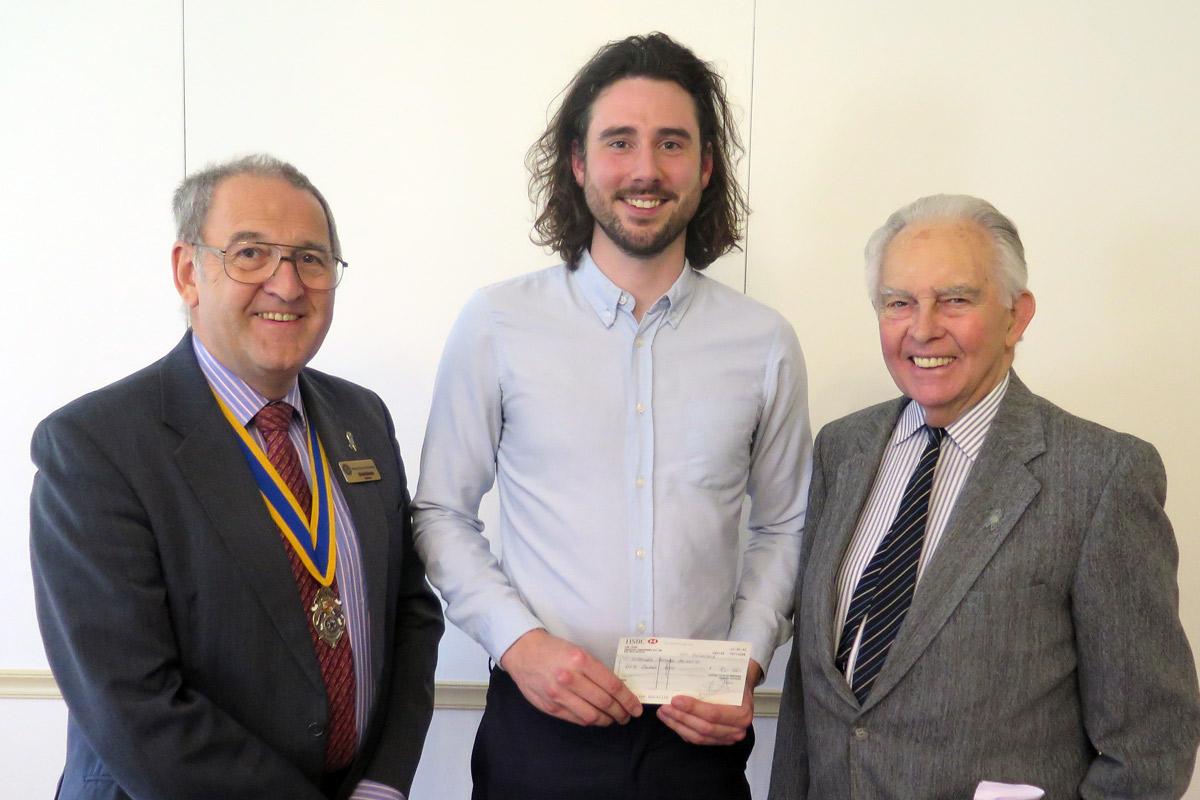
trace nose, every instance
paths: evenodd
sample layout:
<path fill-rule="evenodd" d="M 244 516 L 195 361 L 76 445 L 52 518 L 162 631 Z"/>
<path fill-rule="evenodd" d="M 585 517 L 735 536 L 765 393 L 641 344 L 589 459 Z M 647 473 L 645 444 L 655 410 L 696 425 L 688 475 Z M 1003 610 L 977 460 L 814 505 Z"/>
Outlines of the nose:
<path fill-rule="evenodd" d="M 938 305 L 936 301 L 921 301 L 917 305 L 909 332 L 910 336 L 917 341 L 924 342 L 935 339 L 942 335 L 943 328 Z"/>
<path fill-rule="evenodd" d="M 657 181 L 661 175 L 658 160 L 659 152 L 657 148 L 652 146 L 642 146 L 637 149 L 634 160 L 632 177 L 636 180 L 651 182 Z"/>
<path fill-rule="evenodd" d="M 264 290 L 274 295 L 285 302 L 291 302 L 300 298 L 305 293 L 305 288 L 299 277 L 294 254 L 290 256 L 281 256 L 280 261 L 271 277 L 261 285 Z"/>

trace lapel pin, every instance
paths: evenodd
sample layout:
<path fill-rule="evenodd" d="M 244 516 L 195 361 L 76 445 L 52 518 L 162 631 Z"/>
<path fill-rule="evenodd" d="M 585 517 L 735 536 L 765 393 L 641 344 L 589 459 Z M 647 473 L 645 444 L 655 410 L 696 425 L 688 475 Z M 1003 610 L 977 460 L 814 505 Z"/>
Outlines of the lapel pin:
<path fill-rule="evenodd" d="M 357 447 L 352 433 L 348 431 L 345 433 L 345 437 L 349 446 L 352 451 L 357 452 Z"/>

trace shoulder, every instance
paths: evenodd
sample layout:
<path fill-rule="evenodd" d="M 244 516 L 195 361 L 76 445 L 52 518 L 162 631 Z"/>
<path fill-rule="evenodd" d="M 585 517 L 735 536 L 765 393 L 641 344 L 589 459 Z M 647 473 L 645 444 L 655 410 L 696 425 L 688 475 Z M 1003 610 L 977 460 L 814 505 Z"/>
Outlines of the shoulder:
<path fill-rule="evenodd" d="M 754 326 L 766 330 L 779 332 L 792 330 L 790 323 L 777 310 L 702 272 L 696 272 L 695 298 L 694 302 L 699 303 L 704 310 L 727 315 L 741 324 Z"/>
<path fill-rule="evenodd" d="M 1091 460 L 1099 464 L 1109 464 L 1132 457 L 1144 458 L 1151 455 L 1157 460 L 1156 450 L 1148 442 L 1128 433 L 1121 432 L 1069 412 L 1044 397 L 1033 393 L 1014 375 L 1007 394 L 1002 402 L 995 424 L 998 431 L 1018 430 L 1035 426 L 1040 429 L 1046 452 L 1065 452 L 1075 458 Z"/>
<path fill-rule="evenodd" d="M 383 418 L 387 416 L 386 406 L 380 396 L 372 390 L 353 382 L 313 368 L 304 368 L 300 377 L 302 391 L 318 392 L 323 402 L 336 409 L 341 416 L 369 416 Z"/>
<path fill-rule="evenodd" d="M 849 440 L 857 440 L 863 438 L 864 432 L 885 431 L 890 432 L 894 426 L 899 415 L 909 401 L 902 397 L 888 400 L 865 408 L 832 421 L 823 426 L 818 435 L 818 441 L 824 440 L 827 446 L 836 445 Z"/>
<path fill-rule="evenodd" d="M 779 364 L 797 364 L 803 370 L 803 355 L 798 338 L 791 324 L 775 309 L 703 273 L 696 273 L 696 281 L 691 304 L 687 311 L 684 325 L 701 328 L 709 335 L 745 353 L 747 358 L 760 359 L 769 371 Z"/>
<path fill-rule="evenodd" d="M 80 427 L 92 430 L 117 429 L 123 420 L 128 420 L 137 425 L 146 415 L 155 413 L 160 401 L 161 373 L 168 356 L 121 379 L 76 398 L 48 415 L 38 426 L 36 430 L 41 431 L 51 428 L 62 430 Z"/>
<path fill-rule="evenodd" d="M 1118 431 L 1093 421 L 1082 418 L 1060 407 L 1046 398 L 1030 393 L 1027 399 L 1028 410 L 1035 414 L 1042 428 L 1047 458 L 1053 463 L 1069 462 L 1079 474 L 1106 481 L 1113 471 L 1122 465 L 1133 472 L 1162 473 L 1162 461 L 1155 447 L 1148 442 L 1129 433 Z"/>
<path fill-rule="evenodd" d="M 561 304 L 570 291 L 568 281 L 569 271 L 561 264 L 484 286 L 474 291 L 465 303 L 454 324 L 453 336 L 464 337 L 485 336 L 490 334 L 497 320 L 531 318 Z"/>
<path fill-rule="evenodd" d="M 540 302 L 551 296 L 566 290 L 569 271 L 564 263 L 509 278 L 483 287 L 476 291 L 468 305 L 483 302 L 501 308 L 513 305 Z"/>

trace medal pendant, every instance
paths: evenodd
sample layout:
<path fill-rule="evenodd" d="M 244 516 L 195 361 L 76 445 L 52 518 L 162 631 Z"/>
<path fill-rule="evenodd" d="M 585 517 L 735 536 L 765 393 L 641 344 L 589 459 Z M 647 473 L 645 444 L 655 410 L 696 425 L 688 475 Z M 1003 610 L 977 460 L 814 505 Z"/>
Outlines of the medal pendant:
<path fill-rule="evenodd" d="M 317 592 L 312 605 L 310 609 L 312 624 L 320 639 L 332 648 L 336 646 L 345 632 L 346 622 L 342 606 L 342 602 L 330 587 L 322 586 Z"/>

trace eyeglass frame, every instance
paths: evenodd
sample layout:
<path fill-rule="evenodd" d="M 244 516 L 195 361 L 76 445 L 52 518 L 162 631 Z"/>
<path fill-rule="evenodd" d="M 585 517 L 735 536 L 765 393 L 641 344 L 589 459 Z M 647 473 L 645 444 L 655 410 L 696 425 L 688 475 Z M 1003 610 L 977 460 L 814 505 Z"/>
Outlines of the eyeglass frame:
<path fill-rule="evenodd" d="M 295 259 L 297 251 L 325 252 L 321 248 L 253 240 L 239 240 L 229 244 L 224 249 L 201 242 L 189 242 L 191 246 L 201 250 L 209 250 L 220 255 L 223 271 L 228 278 L 243 285 L 261 286 L 274 277 L 285 260 L 291 262 L 296 273 L 297 279 L 308 291 L 326 292 L 335 290 L 340 284 L 349 265 L 347 261 L 329 252 L 329 257 L 333 260 L 336 277 L 334 285 L 327 288 L 318 288 L 310 286 L 304 281 Z M 248 281 L 240 279 L 230 274 L 226 262 L 228 251 L 235 246 L 243 244 L 255 244 L 279 249 L 279 257 L 272 270 L 260 281 Z M 291 250 L 291 255 L 284 256 L 283 249 Z"/>

